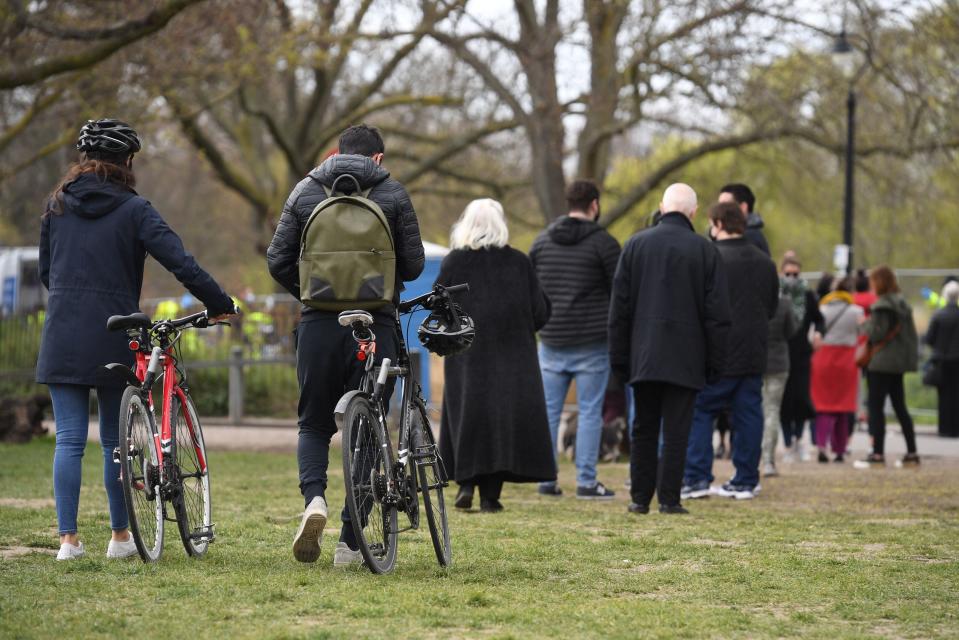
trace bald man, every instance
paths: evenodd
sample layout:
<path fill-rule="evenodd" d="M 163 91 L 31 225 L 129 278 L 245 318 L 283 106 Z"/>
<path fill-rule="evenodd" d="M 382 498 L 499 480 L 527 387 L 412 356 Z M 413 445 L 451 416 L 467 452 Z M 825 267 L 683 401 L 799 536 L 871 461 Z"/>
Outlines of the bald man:
<path fill-rule="evenodd" d="M 725 336 L 730 324 L 728 290 L 722 261 L 714 244 L 694 232 L 692 221 L 697 211 L 696 191 L 684 183 L 671 184 L 663 194 L 660 211 L 664 212 L 657 226 L 637 233 L 626 243 L 614 279 L 609 319 L 610 363 L 615 375 L 632 386 L 636 412 L 632 428 L 630 513 L 647 514 L 654 492 L 657 496 L 661 513 L 688 513 L 679 500 L 687 446 L 697 391 L 720 376 L 723 366 Z M 662 459 L 657 460 L 660 428 L 663 436 Z"/>

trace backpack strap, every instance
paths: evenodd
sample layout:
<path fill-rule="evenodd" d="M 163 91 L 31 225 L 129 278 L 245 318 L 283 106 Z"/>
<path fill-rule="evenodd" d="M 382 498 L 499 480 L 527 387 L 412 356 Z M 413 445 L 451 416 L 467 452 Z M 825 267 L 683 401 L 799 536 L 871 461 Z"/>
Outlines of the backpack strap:
<path fill-rule="evenodd" d="M 345 173 L 338 176 L 333 182 L 328 191 L 328 196 L 337 191 L 337 184 L 345 178 L 352 180 L 355 186 L 354 193 L 362 193 L 362 190 L 356 177 L 351 174 Z M 339 193 L 345 193 L 341 189 Z"/>

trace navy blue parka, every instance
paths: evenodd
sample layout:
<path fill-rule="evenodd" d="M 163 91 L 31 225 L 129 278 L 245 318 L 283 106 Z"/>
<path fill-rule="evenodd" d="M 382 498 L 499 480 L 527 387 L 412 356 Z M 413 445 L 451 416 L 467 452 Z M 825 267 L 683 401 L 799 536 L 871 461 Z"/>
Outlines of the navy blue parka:
<path fill-rule="evenodd" d="M 191 254 L 187 253 L 180 239 L 148 201 L 129 188 L 88 173 L 65 185 L 61 212 L 48 211 L 42 218 L 39 267 L 41 281 L 50 293 L 36 371 L 36 382 L 47 384 L 73 384 L 93 386 L 122 386 L 124 382 L 102 371 L 101 366 L 114 362 L 132 365 L 133 359 L 124 332 L 107 332 L 106 321 L 112 315 L 138 312 L 146 255 L 151 255 L 205 305 L 211 316 L 232 312 L 233 302 L 207 272 L 201 269 Z"/>

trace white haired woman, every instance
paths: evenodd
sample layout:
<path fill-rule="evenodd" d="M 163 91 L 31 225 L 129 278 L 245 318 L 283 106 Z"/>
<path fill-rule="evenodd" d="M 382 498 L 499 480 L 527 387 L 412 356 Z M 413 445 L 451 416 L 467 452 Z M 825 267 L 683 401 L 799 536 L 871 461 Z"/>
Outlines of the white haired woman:
<path fill-rule="evenodd" d="M 455 505 L 464 510 L 472 507 L 474 488 L 479 488 L 481 512 L 498 512 L 504 508 L 499 500 L 503 482 L 536 482 L 556 480 L 556 470 L 534 335 L 549 319 L 550 304 L 526 255 L 508 246 L 508 232 L 501 203 L 489 198 L 471 201 L 450 233 L 452 250 L 443 261 L 437 283 L 447 285 L 468 282 L 471 290 L 457 295 L 457 301 L 475 322 L 476 337 L 469 351 L 444 359 L 445 383 L 440 439 L 441 453 L 449 476 L 461 484 Z"/>

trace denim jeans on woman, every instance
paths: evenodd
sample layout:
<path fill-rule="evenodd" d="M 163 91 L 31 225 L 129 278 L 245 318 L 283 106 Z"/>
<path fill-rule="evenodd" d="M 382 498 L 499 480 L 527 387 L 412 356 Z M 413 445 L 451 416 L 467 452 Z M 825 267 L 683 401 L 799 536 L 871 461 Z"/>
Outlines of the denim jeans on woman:
<path fill-rule="evenodd" d="M 570 384 L 575 379 L 579 411 L 576 435 L 575 458 L 578 487 L 591 488 L 597 484 L 597 473 L 596 469 L 602 433 L 602 408 L 610 371 L 607 342 L 602 342 L 562 347 L 552 347 L 540 342 L 539 357 L 543 379 L 549 424 L 555 454 L 561 413 Z"/>
<path fill-rule="evenodd" d="M 87 441 L 89 421 L 89 400 L 92 387 L 72 384 L 49 384 L 56 426 L 56 441 L 54 459 L 54 490 L 59 532 L 61 534 L 77 533 L 77 520 L 82 472 L 82 460 Z M 128 518 L 119 477 L 121 466 L 113 461 L 113 449 L 119 445 L 119 413 L 123 387 L 94 387 L 97 391 L 100 439 L 104 463 L 103 478 L 108 500 L 112 530 L 122 530 L 128 528 Z"/>

